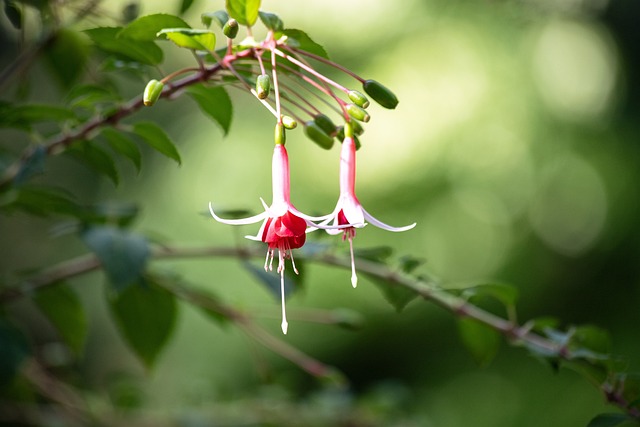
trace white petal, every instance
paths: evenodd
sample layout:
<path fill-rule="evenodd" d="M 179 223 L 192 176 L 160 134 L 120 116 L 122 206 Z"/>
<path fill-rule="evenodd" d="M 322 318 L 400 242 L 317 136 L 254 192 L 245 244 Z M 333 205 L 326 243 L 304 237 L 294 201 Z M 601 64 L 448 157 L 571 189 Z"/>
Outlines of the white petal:
<path fill-rule="evenodd" d="M 389 231 L 395 232 L 399 232 L 406 231 L 415 227 L 416 223 L 409 225 L 401 227 L 394 227 L 381 222 L 372 216 L 363 208 L 362 209 L 365 219 L 369 221 L 373 225 L 379 228 Z"/>
<path fill-rule="evenodd" d="M 209 209 L 212 216 L 218 222 L 230 225 L 243 225 L 256 223 L 266 218 L 268 213 L 264 212 L 257 215 L 251 217 L 240 219 L 224 219 L 217 216 L 214 211 L 211 202 L 209 204 Z"/>

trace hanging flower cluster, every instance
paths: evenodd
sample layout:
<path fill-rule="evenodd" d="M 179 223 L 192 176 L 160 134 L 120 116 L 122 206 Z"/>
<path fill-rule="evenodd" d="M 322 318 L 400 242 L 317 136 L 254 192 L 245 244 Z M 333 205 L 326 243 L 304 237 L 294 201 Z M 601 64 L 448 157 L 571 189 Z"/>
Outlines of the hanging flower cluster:
<path fill-rule="evenodd" d="M 162 29 L 157 35 L 170 39 L 180 46 L 189 48 L 198 54 L 201 70 L 206 70 L 204 61 L 214 61 L 217 72 L 207 76 L 208 84 L 236 88 L 250 93 L 272 113 L 276 120 L 275 143 L 272 160 L 272 202 L 268 206 L 263 200 L 264 212 L 246 219 L 223 219 L 217 215 L 211 203 L 208 207 L 215 221 L 232 225 L 245 225 L 263 221 L 257 235 L 246 237 L 268 244 L 264 269 L 273 271 L 273 260 L 277 256 L 282 303 L 282 331 L 286 334 L 288 326 L 285 309 L 284 278 L 285 262 L 288 258 L 296 275 L 293 250 L 304 246 L 307 233 L 320 229 L 349 241 L 352 270 L 351 284 L 356 287 L 357 279 L 353 247 L 356 230 L 370 224 L 388 231 L 398 232 L 412 229 L 416 223 L 403 227 L 392 227 L 381 222 L 366 211 L 355 194 L 356 165 L 356 152 L 360 144 L 358 137 L 365 131 L 359 122 L 367 122 L 371 119 L 366 109 L 370 102 L 363 93 L 346 87 L 328 77 L 313 66 L 312 62 L 324 67 L 328 66 L 345 73 L 360 82 L 365 93 L 384 108 L 393 109 L 399 104 L 396 96 L 388 89 L 376 81 L 362 78 L 350 70 L 328 59 L 325 50 L 300 30 L 285 29 L 281 19 L 274 14 L 258 11 L 257 5 L 236 8 L 238 2 L 227 1 L 227 11 L 203 14 L 203 23 L 208 26 L 213 22 L 218 22 L 227 40 L 226 49 L 214 50 L 215 35 L 212 31 L 183 28 Z M 290 179 L 288 154 L 285 145 L 285 131 L 296 128 L 300 121 L 307 137 L 324 149 L 331 149 L 336 139 L 342 143 L 340 158 L 340 194 L 334 210 L 328 215 L 313 217 L 298 211 L 290 200 Z M 160 81 L 152 80 L 147 86 L 144 96 L 144 105 L 152 105 L 161 95 L 165 84 L 178 73 L 174 73 Z M 268 30 L 264 41 L 255 41 L 251 28 L 259 17 Z M 247 37 L 238 43 L 234 42 L 238 34 L 239 24 L 246 26 Z M 337 127 L 330 118 L 331 113 L 338 115 L 344 124 Z"/>

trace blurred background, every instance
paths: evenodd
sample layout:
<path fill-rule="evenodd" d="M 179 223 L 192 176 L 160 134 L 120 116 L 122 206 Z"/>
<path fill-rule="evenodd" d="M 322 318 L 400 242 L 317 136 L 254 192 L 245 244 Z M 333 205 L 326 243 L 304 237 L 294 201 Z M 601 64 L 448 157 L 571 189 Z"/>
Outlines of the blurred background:
<path fill-rule="evenodd" d="M 639 219 L 640 144 L 640 2 L 624 0 L 501 0 L 305 1 L 263 0 L 261 9 L 279 14 L 287 27 L 303 29 L 339 63 L 394 90 L 401 103 L 393 112 L 373 105 L 358 156 L 357 192 L 365 208 L 380 220 L 399 227 L 417 221 L 416 229 L 395 235 L 369 226 L 357 234 L 356 247 L 392 246 L 395 257 L 411 255 L 426 259 L 425 271 L 450 287 L 492 282 L 513 284 L 519 291 L 518 316 L 522 320 L 549 315 L 562 319 L 563 325 L 592 324 L 611 331 L 614 353 L 622 355 L 630 371 L 640 369 L 640 226 Z M 92 395 L 104 395 L 131 420 L 172 420 L 188 426 L 310 425 L 469 426 L 581 426 L 607 408 L 597 390 L 569 369 L 556 372 L 523 351 L 504 344 L 490 366 L 479 368 L 460 343 L 454 317 L 433 305 L 417 299 L 398 314 L 364 276 L 356 290 L 351 288 L 348 271 L 308 265 L 304 287 L 289 300 L 290 326 L 286 341 L 343 372 L 352 384 L 346 391 L 319 384 L 295 366 L 258 345 L 234 327 L 219 327 L 200 312 L 183 303 L 175 332 L 152 372 L 144 369 L 119 338 L 104 302 L 104 277 L 97 272 L 72 282 L 89 311 L 89 332 L 83 359 L 75 361 L 79 383 Z M 52 159 L 47 175 L 88 203 L 100 200 L 139 203 L 142 210 L 135 228 L 157 240 L 188 245 L 227 245 L 257 231 L 257 226 L 238 229 L 216 223 L 203 214 L 209 200 L 224 208 L 262 209 L 258 197 L 269 198 L 273 118 L 249 96 L 235 92 L 233 125 L 227 137 L 186 98 L 162 103 L 133 117 L 160 122 L 177 144 L 183 159 L 181 166 L 149 151 L 140 174 L 123 160 L 119 187 L 63 159 Z M 261 324 L 277 334 L 279 306 L 271 294 L 237 263 L 224 258 L 157 262 L 157 267 L 177 274 L 234 305 L 265 317 Z M 0 217 L 0 272 L 45 267 L 87 251 L 76 235 L 51 236 L 56 221 L 19 214 Z M 325 213 L 333 209 L 337 197 L 338 147 L 326 152 L 308 141 L 299 129 L 288 134 L 294 204 L 305 213 Z M 296 312 L 341 307 L 361 312 L 363 328 L 355 332 L 296 320 Z M 32 73 L 31 99 L 52 103 L 64 94 L 54 83 L 42 79 L 47 64 L 38 64 Z M 7 66 L 21 41 L 3 17 L 1 64 Z M 164 73 L 191 64 L 191 57 L 167 45 Z M 224 2 L 197 0 L 185 19 L 197 27 L 200 13 L 224 8 Z M 140 14 L 177 11 L 173 2 L 141 1 Z M 26 301 L 12 307 L 35 326 L 42 322 Z M 119 83 L 135 96 L 145 86 L 142 80 L 124 79 Z M 118 14 L 126 2 L 111 2 L 104 6 Z M 355 81 L 334 73 L 342 83 L 359 90 Z M 42 342 L 54 339 L 44 328 Z M 347 244 L 336 246 L 339 253 L 347 253 Z"/>

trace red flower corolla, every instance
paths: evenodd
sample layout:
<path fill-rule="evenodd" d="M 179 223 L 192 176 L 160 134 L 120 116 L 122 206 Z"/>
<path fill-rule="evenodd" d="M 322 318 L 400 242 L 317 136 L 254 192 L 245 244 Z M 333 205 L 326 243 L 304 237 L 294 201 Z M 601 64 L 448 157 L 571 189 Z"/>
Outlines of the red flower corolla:
<path fill-rule="evenodd" d="M 307 226 L 316 227 L 312 220 L 323 219 L 308 216 L 297 210 L 290 202 L 290 180 L 288 154 L 283 144 L 275 144 L 272 162 L 272 187 L 273 197 L 272 204 L 268 207 L 261 198 L 265 211 L 257 215 L 248 218 L 231 220 L 217 217 L 210 202 L 209 207 L 211 214 L 216 221 L 226 224 L 237 225 L 251 224 L 263 220 L 262 225 L 256 236 L 246 236 L 247 238 L 267 243 L 268 247 L 264 266 L 265 270 L 271 270 L 275 251 L 278 250 L 278 264 L 277 271 L 281 277 L 282 329 L 286 335 L 288 324 L 286 319 L 285 306 L 284 281 L 285 259 L 291 259 L 292 266 L 295 273 L 298 274 L 291 250 L 302 247 L 305 243 Z"/>
<path fill-rule="evenodd" d="M 415 227 L 416 223 L 402 227 L 393 227 L 381 222 L 366 211 L 357 198 L 355 192 L 356 160 L 356 148 L 354 138 L 349 136 L 350 130 L 347 124 L 345 131 L 346 136 L 342 144 L 340 162 L 340 197 L 334 210 L 330 215 L 324 216 L 325 220 L 318 225 L 319 229 L 333 221 L 333 228 L 326 229 L 327 233 L 336 235 L 342 233 L 343 240 L 349 240 L 352 270 L 351 282 L 354 289 L 357 285 L 357 277 L 355 267 L 353 251 L 353 239 L 356 234 L 356 228 L 361 228 L 365 226 L 367 221 L 377 227 L 388 231 L 397 232 L 405 231 Z"/>

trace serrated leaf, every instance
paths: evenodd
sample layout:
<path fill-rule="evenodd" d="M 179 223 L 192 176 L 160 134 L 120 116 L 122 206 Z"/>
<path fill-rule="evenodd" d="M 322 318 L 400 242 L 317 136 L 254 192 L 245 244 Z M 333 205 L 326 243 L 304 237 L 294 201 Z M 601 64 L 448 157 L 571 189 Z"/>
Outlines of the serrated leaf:
<path fill-rule="evenodd" d="M 112 287 L 116 291 L 123 291 L 138 281 L 145 270 L 150 254 L 149 244 L 145 238 L 137 234 L 110 226 L 92 226 L 81 234 L 82 240 L 96 255 L 101 263 Z"/>
<path fill-rule="evenodd" d="M 101 135 L 105 137 L 108 143 L 113 150 L 129 159 L 134 165 L 139 173 L 140 172 L 141 164 L 141 153 L 137 145 L 129 138 L 122 133 L 110 128 L 106 128 L 101 131 Z"/>
<path fill-rule="evenodd" d="M 157 125 L 151 122 L 141 122 L 134 125 L 134 133 L 138 135 L 150 146 L 159 152 L 181 164 L 181 158 L 175 146 L 164 131 Z"/>
<path fill-rule="evenodd" d="M 226 0 L 226 9 L 230 16 L 238 21 L 241 25 L 250 26 L 254 25 L 258 17 L 258 13 L 260 5 L 260 0 Z"/>
<path fill-rule="evenodd" d="M 284 27 L 283 21 L 281 20 L 279 16 L 273 13 L 259 11 L 259 17 L 263 24 L 269 29 L 275 31 L 273 32 L 278 32 L 283 31 Z"/>
<path fill-rule="evenodd" d="M 133 40 L 153 42 L 156 38 L 156 34 L 164 28 L 171 28 L 175 27 L 180 28 L 191 28 L 182 18 L 173 15 L 159 13 L 161 14 L 155 14 L 143 16 L 133 21 L 117 33 L 117 38 L 121 38 Z"/>
<path fill-rule="evenodd" d="M 91 39 L 97 47 L 109 53 L 115 54 L 143 64 L 152 65 L 156 65 L 162 62 L 163 58 L 163 52 L 153 41 L 137 40 L 124 37 L 117 37 L 123 27 L 97 27 L 99 28 L 89 29 L 84 31 Z"/>
<path fill-rule="evenodd" d="M 65 29 L 61 29 L 56 34 L 53 40 L 43 52 L 49 66 L 53 73 L 57 78 L 63 88 L 70 88 L 77 82 L 84 73 L 88 58 L 89 50 L 85 40 L 80 38 L 77 32 Z"/>
<path fill-rule="evenodd" d="M 588 427 L 614 427 L 619 425 L 626 421 L 629 421 L 630 419 L 627 415 L 623 414 L 615 413 L 609 413 L 607 414 L 600 414 L 591 420 L 587 426 Z"/>
<path fill-rule="evenodd" d="M 166 28 L 161 30 L 157 34 L 157 36 L 164 36 L 176 44 L 177 46 L 194 50 L 212 52 L 215 48 L 216 38 L 214 33 L 212 31 L 187 28 Z"/>
<path fill-rule="evenodd" d="M 80 300 L 74 291 L 64 284 L 59 283 L 40 290 L 35 294 L 35 301 L 40 309 L 56 328 L 60 336 L 76 354 L 81 354 L 83 350 L 87 333 L 87 321 L 84 309 Z"/>
<path fill-rule="evenodd" d="M 256 277 L 278 301 L 280 301 L 281 295 L 281 283 L 280 275 L 270 271 L 265 271 L 263 267 L 258 267 L 249 262 L 243 262 L 242 266 Z M 300 287 L 301 275 L 296 275 L 292 271 L 292 269 L 286 268 L 284 284 L 285 298 L 289 296 Z M 300 271 L 301 264 L 297 261 L 296 265 Z"/>
<path fill-rule="evenodd" d="M 21 29 L 23 22 L 23 16 L 22 12 L 14 2 L 9 0 L 5 0 L 4 12 L 7 17 L 12 25 L 16 29 Z"/>
<path fill-rule="evenodd" d="M 139 281 L 121 292 L 109 294 L 109 303 L 112 315 L 124 340 L 148 369 L 152 367 L 160 352 L 168 341 L 175 326 L 177 315 L 177 305 L 174 295 L 153 283 L 151 279 Z"/>
<path fill-rule="evenodd" d="M 330 59 L 325 49 L 319 44 L 314 41 L 303 31 L 296 29 L 287 29 L 276 34 L 276 37 L 286 36 L 287 38 L 286 44 L 290 46 L 316 55 L 328 59 Z"/>
<path fill-rule="evenodd" d="M 84 163 L 92 170 L 106 176 L 117 186 L 119 182 L 119 175 L 113 159 L 110 154 L 96 145 L 88 141 L 82 141 L 82 142 L 73 146 L 65 152 Z"/>
<path fill-rule="evenodd" d="M 367 276 L 380 290 L 387 301 L 395 308 L 397 312 L 401 312 L 406 306 L 410 302 L 418 296 L 414 291 L 385 281 L 375 276 Z"/>
<path fill-rule="evenodd" d="M 29 347 L 26 339 L 20 330 L 4 319 L 0 317 L 0 386 L 5 385 L 13 379 L 22 363 L 30 353 Z"/>
<path fill-rule="evenodd" d="M 188 94 L 197 102 L 201 110 L 217 123 L 218 123 L 226 136 L 229 131 L 233 113 L 233 108 L 231 100 L 225 89 L 221 87 L 209 87 L 202 85 L 194 85 L 187 89 Z"/>
<path fill-rule="evenodd" d="M 204 26 L 205 25 L 208 29 L 214 20 L 221 29 L 222 29 L 227 21 L 229 20 L 229 16 L 226 11 L 222 10 L 212 12 L 208 12 L 201 14 L 201 20 Z"/>
<path fill-rule="evenodd" d="M 487 366 L 493 359 L 497 353 L 500 343 L 500 336 L 498 332 L 479 322 L 473 319 L 463 318 L 458 321 L 458 328 L 462 341 L 467 349 L 471 354 L 476 362 L 481 366 Z"/>

